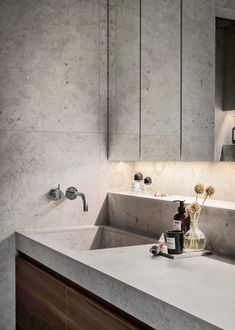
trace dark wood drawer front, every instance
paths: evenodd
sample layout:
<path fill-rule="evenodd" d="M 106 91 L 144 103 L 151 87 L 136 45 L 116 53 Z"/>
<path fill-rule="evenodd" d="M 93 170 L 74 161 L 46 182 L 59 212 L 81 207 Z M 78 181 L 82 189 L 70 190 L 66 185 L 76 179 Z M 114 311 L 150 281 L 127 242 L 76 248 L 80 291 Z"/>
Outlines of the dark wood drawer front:
<path fill-rule="evenodd" d="M 67 305 L 68 327 L 69 330 L 112 330 L 130 330 L 139 329 L 126 320 L 117 314 L 109 310 L 106 305 L 101 305 L 83 294 L 72 289 L 67 289 Z"/>
<path fill-rule="evenodd" d="M 49 269 L 33 260 L 29 260 L 26 256 L 21 257 L 17 256 L 16 259 L 16 316 L 17 330 L 113 330 L 148 330 L 153 329 L 130 315 L 119 309 L 88 291 L 75 284 Z"/>
<path fill-rule="evenodd" d="M 21 258 L 17 257 L 16 260 L 16 301 L 17 329 L 41 330 L 44 329 L 62 330 L 66 329 L 66 286 L 50 275 Z"/>

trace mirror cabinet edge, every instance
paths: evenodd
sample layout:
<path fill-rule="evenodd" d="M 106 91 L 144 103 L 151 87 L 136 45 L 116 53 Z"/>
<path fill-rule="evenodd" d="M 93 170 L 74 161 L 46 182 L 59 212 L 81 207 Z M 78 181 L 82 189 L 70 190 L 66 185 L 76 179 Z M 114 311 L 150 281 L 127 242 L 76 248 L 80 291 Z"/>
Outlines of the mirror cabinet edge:
<path fill-rule="evenodd" d="M 141 156 L 140 151 L 139 138 L 138 141 L 138 148 L 136 148 L 135 153 L 137 152 L 138 154 L 136 157 L 136 153 L 134 156 L 125 151 L 122 155 L 113 152 L 110 145 L 110 133 L 108 137 L 109 141 L 109 151 L 108 160 L 111 161 L 174 161 L 199 162 L 197 161 L 204 162 L 208 162 L 215 161 L 214 151 L 214 141 L 215 137 L 214 134 L 215 126 L 213 129 L 213 137 L 211 134 L 210 139 L 210 143 L 212 146 L 213 143 L 213 148 L 211 147 L 210 148 L 210 154 L 207 155 L 207 157 L 201 157 L 201 159 L 197 157 L 184 157 L 183 152 L 181 159 L 177 158 L 178 159 L 171 158 L 173 159 L 168 159 L 164 160 L 163 158 L 159 159 L 149 158 L 143 158 L 143 156 Z M 218 7 L 214 4 L 213 20 L 216 15 L 218 15 L 221 11 L 226 11 L 226 13 L 231 12 L 235 13 L 235 10 L 226 9 Z M 215 71 L 215 69 L 213 73 L 212 74 L 212 78 Z M 214 88 L 214 94 L 212 95 L 215 95 L 215 90 Z M 214 46 L 214 50 L 215 52 L 215 48 Z M 184 2 L 184 0 L 181 1 Z"/>

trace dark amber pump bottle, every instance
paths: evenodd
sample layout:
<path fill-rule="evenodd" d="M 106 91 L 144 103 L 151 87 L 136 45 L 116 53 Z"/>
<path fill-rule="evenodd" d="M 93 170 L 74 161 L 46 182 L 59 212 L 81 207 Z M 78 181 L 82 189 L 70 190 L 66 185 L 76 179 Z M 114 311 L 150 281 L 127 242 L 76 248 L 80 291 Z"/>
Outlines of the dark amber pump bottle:
<path fill-rule="evenodd" d="M 186 212 L 184 203 L 185 201 L 176 200 L 173 202 L 179 202 L 180 204 L 180 206 L 178 208 L 178 212 L 179 213 L 175 214 L 173 221 L 173 230 L 182 230 L 185 234 L 190 228 L 190 214 L 189 216 Z"/>
<path fill-rule="evenodd" d="M 235 125 L 232 130 L 232 143 L 235 144 Z M 234 126 L 235 124 L 235 115 L 234 117 Z"/>

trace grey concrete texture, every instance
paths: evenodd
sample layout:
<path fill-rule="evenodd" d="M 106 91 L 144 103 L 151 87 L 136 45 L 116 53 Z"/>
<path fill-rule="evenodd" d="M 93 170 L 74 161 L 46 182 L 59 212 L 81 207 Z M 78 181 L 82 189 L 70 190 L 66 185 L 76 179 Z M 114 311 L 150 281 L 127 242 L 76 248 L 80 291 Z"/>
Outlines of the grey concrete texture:
<path fill-rule="evenodd" d="M 0 137 L 1 141 L 0 148 L 1 157 L 0 164 L 1 202 L 1 227 L 5 229 L 1 233 L 1 238 L 16 228 L 29 227 L 42 228 L 47 225 L 52 226 L 66 225 L 68 222 L 72 225 L 80 224 L 94 221 L 99 211 L 100 205 L 97 196 L 97 191 L 94 187 L 94 182 L 99 182 L 99 150 L 97 146 L 99 142 L 99 134 L 83 133 L 71 133 L 49 132 L 40 133 L 36 132 L 0 132 Z M 74 203 L 68 200 L 64 199 L 58 202 L 48 201 L 47 196 L 49 189 L 58 184 L 59 182 L 64 193 L 66 188 L 73 185 L 88 196 L 89 202 L 89 213 L 83 213 L 81 201 L 78 197 Z"/>
<path fill-rule="evenodd" d="M 233 0 L 215 0 L 216 6 L 219 7 L 230 9 L 235 10 L 235 1 Z"/>
<path fill-rule="evenodd" d="M 139 135 L 137 134 L 119 134 L 121 133 L 112 134 L 110 131 L 109 138 L 109 158 L 113 161 L 120 161 L 120 159 L 123 161 L 138 161 L 139 159 Z"/>
<path fill-rule="evenodd" d="M 109 10 L 109 75 L 109 129 L 110 133 L 109 146 L 109 160 L 139 160 L 139 143 L 138 139 L 139 131 L 139 78 L 140 58 L 139 54 L 140 42 L 139 28 L 140 24 L 139 10 L 137 10 L 133 1 L 134 6 L 128 6 L 132 1 L 120 2 L 111 2 Z M 136 145 L 133 149 L 133 139 L 136 139 Z M 125 139 L 125 144 L 119 143 Z M 123 149 L 124 144 L 127 147 Z M 128 153 L 126 156 L 126 149 Z"/>
<path fill-rule="evenodd" d="M 173 225 L 173 218 L 177 211 L 176 204 L 170 201 L 117 194 L 113 193 L 108 193 L 109 223 L 114 226 L 125 228 L 129 230 L 147 235 L 150 237 L 156 237 L 157 240 L 164 231 L 172 229 Z M 235 232 L 235 225 L 234 221 L 235 215 L 235 210 L 204 206 L 199 223 L 199 228 L 205 233 L 207 240 L 207 244 L 206 248 L 216 253 L 222 254 L 226 256 L 235 257 L 235 244 L 234 240 Z"/>
<path fill-rule="evenodd" d="M 180 0 L 170 1 L 142 2 L 142 16 L 141 20 L 142 34 L 141 38 L 142 54 L 141 75 L 142 79 L 141 90 L 141 160 L 166 161 L 180 159 L 180 27 Z"/>
<path fill-rule="evenodd" d="M 13 1 L 6 3 L 1 1 L 0 27 L 1 35 L 0 54 L 1 66 L 0 70 L 1 80 L 0 86 L 1 102 L 1 114 L 0 129 L 22 129 L 44 131 L 56 131 L 99 132 L 99 118 L 97 112 L 99 97 L 99 75 L 96 74 L 99 67 L 99 59 L 97 55 L 99 51 L 99 1 L 68 1 L 66 7 L 63 1 L 45 1 L 39 5 L 36 1 L 32 0 L 27 2 L 18 3 Z"/>
<path fill-rule="evenodd" d="M 46 234 L 36 235 L 28 233 L 21 234 L 17 233 L 16 238 L 16 246 L 19 250 L 77 284 L 137 318 L 157 330 L 179 329 L 184 330 L 194 329 L 201 330 L 212 330 L 225 328 L 232 329 L 234 307 L 232 300 L 234 289 L 234 262 L 228 261 L 224 258 L 213 257 L 191 258 L 176 261 L 165 258 L 152 258 L 148 251 L 152 244 L 119 248 L 88 251 L 76 251 L 76 247 L 69 241 L 69 248 L 67 247 L 68 241 L 63 240 L 62 244 L 58 244 L 47 235 L 47 239 L 41 237 Z M 88 236 L 81 230 L 71 232 L 74 239 Z M 208 296 L 208 292 L 214 291 L 214 295 Z M 215 270 L 212 277 L 211 269 Z M 214 314 L 215 309 L 219 312 Z M 116 233 L 120 231 L 116 229 Z M 215 295 L 218 299 L 214 299 Z"/>
<path fill-rule="evenodd" d="M 223 145 L 221 155 L 221 161 L 230 161 L 234 162 L 235 160 L 235 144 L 232 144 L 228 145 Z"/>
<path fill-rule="evenodd" d="M 40 1 L 32 0 L 24 1 L 10 0 L 0 2 L 0 163 L 0 271 L 0 329 L 15 329 L 14 308 L 14 241 L 11 235 L 15 230 L 28 228 L 37 229 L 53 228 L 94 223 L 101 212 L 103 220 L 107 215 L 104 202 L 108 190 L 127 190 L 132 176 L 132 163 L 118 163 L 106 162 L 106 138 L 107 116 L 106 112 L 107 62 L 107 16 L 106 0 L 48 0 Z M 89 213 L 84 215 L 80 199 L 73 202 L 64 200 L 60 203 L 48 202 L 44 196 L 50 188 L 60 183 L 64 190 L 71 184 L 88 195 Z M 129 0 L 110 0 L 116 6 L 137 9 L 139 1 Z M 232 191 L 229 178 L 231 170 L 225 170 L 228 174 L 223 193 L 231 199 Z M 121 142 L 116 144 L 120 147 L 129 141 L 125 136 L 119 136 Z M 135 147 L 135 156 L 139 145 L 133 141 L 138 137 L 132 135 L 130 140 Z M 234 6 L 234 1 L 223 1 L 224 6 Z M 148 4 L 154 7 L 157 1 L 144 0 Z M 213 176 L 221 170 L 212 170 Z M 182 174 L 180 180 L 187 180 Z M 123 154 L 128 154 L 128 148 Z"/>
<path fill-rule="evenodd" d="M 181 28 L 181 4 L 180 0 L 168 1 L 156 1 L 148 0 L 141 3 L 141 118 L 139 114 L 139 102 L 138 97 L 140 93 L 138 84 L 139 68 L 138 64 L 139 52 L 135 38 L 135 44 L 132 38 L 139 35 L 138 19 L 139 11 L 135 1 L 130 1 L 124 7 L 116 2 L 111 2 L 110 13 L 111 17 L 115 17 L 110 25 L 111 54 L 110 77 L 110 132 L 117 134 L 123 133 L 140 135 L 139 146 L 141 150 L 141 160 L 162 161 L 172 161 L 176 160 L 191 161 L 214 161 L 214 132 L 215 122 L 214 118 L 215 72 L 215 41 L 214 35 L 215 1 L 207 0 L 182 0 L 182 32 Z M 110 159 L 125 160 L 124 156 L 128 147 L 133 161 L 138 158 L 138 154 L 133 154 L 133 146 L 128 141 L 123 150 L 119 147 L 119 143 L 114 143 L 113 136 L 110 143 L 111 147 Z M 122 37 L 122 29 L 118 29 L 117 17 L 125 28 L 125 38 Z M 182 92 L 182 131 L 180 132 L 181 127 L 180 98 Z M 126 26 L 124 16 L 120 16 L 124 11 L 128 17 L 128 26 Z M 180 147 L 180 137 L 182 133 L 182 151 Z M 180 82 L 182 68 L 182 87 Z M 181 31 L 182 33 L 182 50 L 181 47 Z M 115 158 L 111 158 L 114 153 Z"/>
<path fill-rule="evenodd" d="M 144 1 L 142 5 L 143 11 L 141 20 L 142 24 L 142 34 L 141 38 L 142 52 L 141 74 L 142 76 L 142 112 L 141 116 L 142 130 L 142 134 L 163 135 L 179 135 L 179 129 L 180 113 L 179 109 L 180 89 L 180 0 L 168 1 L 163 5 L 162 1 L 156 1 L 155 10 L 145 12 L 144 9 L 147 5 Z"/>
<path fill-rule="evenodd" d="M 187 161 L 213 161 L 214 157 L 214 131 L 215 75 L 215 6 L 214 1 L 206 0 L 183 0 L 182 19 L 182 107 L 182 133 L 182 160 Z"/>
<path fill-rule="evenodd" d="M 70 0 L 20 1 L 0 1 L 0 183 L 0 292 L 0 328 L 6 330 L 15 329 L 14 262 L 15 249 L 11 235 L 14 231 L 27 228 L 44 229 L 95 223 L 106 216 L 105 200 L 108 189 L 125 189 L 130 180 L 132 165 L 127 163 L 122 166 L 107 162 L 105 136 L 107 120 L 106 110 L 107 106 L 106 100 L 107 72 L 106 60 L 107 50 L 107 20 L 105 3 L 98 0 Z M 56 202 L 47 201 L 46 193 L 59 182 L 64 192 L 68 186 L 75 186 L 87 195 L 89 206 L 89 213 L 83 213 L 81 200 L 79 198 L 74 201 L 64 200 Z"/>
<path fill-rule="evenodd" d="M 140 4 L 140 0 L 109 0 L 109 5 L 115 7 L 123 7 L 131 9 L 139 10 Z M 102 0 L 100 1 L 105 3 L 108 1 L 106 0 Z"/>
<path fill-rule="evenodd" d="M 176 161 L 180 159 L 180 140 L 179 135 L 154 135 L 142 134 L 141 143 L 141 160 L 149 161 L 153 161 L 152 160 L 161 162 L 164 161 L 171 161 L 175 160 Z"/>

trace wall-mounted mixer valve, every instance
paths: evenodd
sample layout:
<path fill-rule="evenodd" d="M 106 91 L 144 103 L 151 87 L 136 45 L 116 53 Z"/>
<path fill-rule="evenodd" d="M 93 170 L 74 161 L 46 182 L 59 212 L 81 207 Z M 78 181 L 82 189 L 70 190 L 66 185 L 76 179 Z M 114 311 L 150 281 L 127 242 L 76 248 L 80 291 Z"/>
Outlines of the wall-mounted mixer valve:
<path fill-rule="evenodd" d="M 62 199 L 63 194 L 60 188 L 60 184 L 58 184 L 58 186 L 54 188 L 50 189 L 49 193 L 48 191 L 48 196 L 50 200 L 56 201 Z"/>

